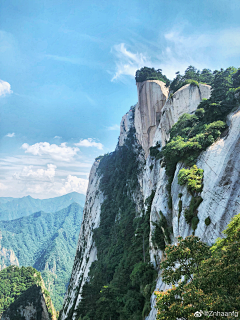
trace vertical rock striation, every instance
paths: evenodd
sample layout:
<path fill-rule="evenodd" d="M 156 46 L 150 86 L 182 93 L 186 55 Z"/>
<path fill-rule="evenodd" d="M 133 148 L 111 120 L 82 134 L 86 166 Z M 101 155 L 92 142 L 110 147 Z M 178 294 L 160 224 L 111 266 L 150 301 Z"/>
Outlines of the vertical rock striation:
<path fill-rule="evenodd" d="M 83 221 L 81 227 L 77 248 L 76 254 L 71 277 L 67 293 L 64 302 L 62 311 L 60 315 L 59 319 L 75 319 L 75 309 L 81 299 L 81 291 L 84 284 L 87 281 L 89 269 L 93 261 L 97 260 L 97 250 L 93 240 L 93 230 L 99 226 L 100 220 L 101 205 L 104 199 L 103 195 L 99 189 L 100 178 L 96 172 L 99 164 L 100 160 L 96 160 L 92 167 L 89 178 L 89 182 L 83 214 Z"/>
<path fill-rule="evenodd" d="M 156 80 L 149 80 L 141 83 L 137 83 L 138 97 L 138 103 L 135 110 L 135 121 L 136 135 L 138 140 L 141 145 L 147 157 L 149 151 L 149 147 L 152 146 L 153 141 L 156 130 L 161 118 L 162 109 L 167 99 L 168 95 L 168 89 L 162 81 Z"/>
<path fill-rule="evenodd" d="M 137 208 L 141 208 L 140 201 L 145 200 L 155 192 L 151 206 L 150 219 L 150 234 L 149 238 L 150 250 L 150 260 L 157 270 L 164 253 L 154 246 L 151 239 L 154 231 L 154 226 L 151 222 L 157 222 L 161 219 L 160 210 L 168 222 L 173 227 L 172 242 L 175 242 L 178 235 L 185 237 L 192 234 L 191 226 L 186 223 L 183 211 L 189 206 L 191 197 L 185 186 L 179 186 L 177 177 L 179 170 L 184 166 L 178 162 L 171 188 L 172 210 L 168 208 L 169 196 L 167 189 L 168 179 L 164 167 L 161 167 L 160 161 L 149 155 L 149 148 L 159 143 L 163 147 L 169 139 L 169 131 L 183 113 L 194 113 L 203 98 L 208 99 L 211 93 L 211 86 L 199 84 L 199 86 L 187 85 L 180 89 L 168 98 L 168 90 L 163 82 L 153 80 L 137 83 L 138 95 L 138 104 L 133 108 L 122 118 L 119 141 L 119 146 L 123 145 L 131 126 L 135 127 L 137 140 L 144 150 L 146 162 L 142 172 L 138 177 L 140 189 L 134 199 Z M 204 186 L 201 195 L 203 200 L 198 209 L 199 222 L 195 234 L 209 244 L 213 243 L 217 237 L 222 237 L 221 233 L 234 215 L 240 212 L 240 114 L 238 110 L 228 116 L 229 130 L 227 135 L 219 139 L 198 157 L 197 166 L 204 170 Z M 83 219 L 75 261 L 69 286 L 60 319 L 75 319 L 74 311 L 81 298 L 81 289 L 88 277 L 88 273 L 91 263 L 97 259 L 97 251 L 93 241 L 93 229 L 99 226 L 101 209 L 104 198 L 99 189 L 100 178 L 96 172 L 99 163 L 98 159 L 94 164 L 91 171 Z M 154 293 L 151 298 L 151 311 L 146 320 L 156 320 L 155 298 Z M 159 272 L 156 288 L 160 290 L 164 290 L 168 287 L 163 283 Z M 182 212 L 179 216 L 179 196 L 181 192 Z M 208 216 L 211 220 L 210 225 L 206 225 L 205 220 Z M 139 148 L 139 158 L 142 158 L 141 152 Z"/>
<path fill-rule="evenodd" d="M 211 88 L 209 85 L 199 84 L 199 86 L 196 86 L 188 84 L 181 88 L 168 98 L 168 99 L 162 110 L 160 122 L 155 134 L 152 145 L 156 144 L 157 142 L 161 142 L 161 146 L 163 147 L 169 139 L 169 131 L 174 124 L 178 121 L 179 117 L 186 113 L 192 114 L 197 108 L 202 99 L 209 99 L 211 92 Z"/>

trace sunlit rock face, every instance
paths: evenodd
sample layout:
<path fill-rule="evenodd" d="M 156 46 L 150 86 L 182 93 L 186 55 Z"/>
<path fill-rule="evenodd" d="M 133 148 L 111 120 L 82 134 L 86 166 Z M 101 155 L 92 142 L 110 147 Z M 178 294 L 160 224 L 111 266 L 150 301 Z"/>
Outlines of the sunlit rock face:
<path fill-rule="evenodd" d="M 168 98 L 168 90 L 163 82 L 152 80 L 137 84 L 138 94 L 138 104 L 127 113 L 122 119 L 118 146 L 122 146 L 126 140 L 127 134 L 133 126 L 136 130 L 136 136 L 144 151 L 146 163 L 142 162 L 143 170 L 138 177 L 140 191 L 133 197 L 137 208 L 141 208 L 140 201 L 146 200 L 155 189 L 155 195 L 152 203 L 150 217 L 150 234 L 149 238 L 150 248 L 150 260 L 157 270 L 164 254 L 161 250 L 155 249 L 151 240 L 154 227 L 152 223 L 160 220 L 160 210 L 166 218 L 169 224 L 173 226 L 172 243 L 176 243 L 177 235 L 185 237 L 192 234 L 191 226 L 185 222 L 184 210 L 190 204 L 191 196 L 185 187 L 178 184 L 178 172 L 184 165 L 178 162 L 171 188 L 172 204 L 172 211 L 168 207 L 168 196 L 167 187 L 168 179 L 165 168 L 161 166 L 159 161 L 149 155 L 149 147 L 154 146 L 159 142 L 163 147 L 169 138 L 169 131 L 182 114 L 194 112 L 203 98 L 209 98 L 211 91 L 211 86 L 201 84 L 197 86 L 187 85 L 178 90 L 173 96 Z M 228 117 L 229 132 L 226 136 L 218 140 L 199 156 L 197 166 L 204 170 L 204 186 L 201 195 L 203 200 L 198 209 L 199 222 L 194 234 L 209 244 L 213 243 L 217 237 L 222 237 L 221 233 L 234 215 L 240 212 L 240 111 L 238 110 Z M 99 188 L 100 178 L 97 172 L 98 162 L 96 161 L 91 170 L 82 226 L 80 233 L 78 247 L 68 291 L 65 298 L 61 320 L 67 319 L 72 309 L 76 308 L 81 298 L 81 289 L 87 278 L 90 265 L 97 257 L 97 251 L 93 241 L 93 229 L 99 226 L 101 209 L 104 198 Z M 155 298 L 154 293 L 151 298 L 152 309 L 146 320 L 156 320 Z M 156 289 L 165 290 L 169 287 L 163 282 L 159 271 Z M 182 213 L 178 217 L 179 194 L 182 193 Z M 211 220 L 210 226 L 206 226 L 205 220 L 209 216 Z M 143 158 L 142 151 L 139 151 L 139 158 Z M 71 319 L 76 319 L 74 312 Z"/>
<path fill-rule="evenodd" d="M 134 115 L 134 110 L 136 106 L 134 106 L 123 116 L 120 125 L 120 131 L 119 142 L 119 146 L 123 146 L 128 134 L 131 127 L 133 127 Z"/>
<path fill-rule="evenodd" d="M 232 217 L 240 212 L 240 111 L 239 109 L 228 116 L 228 120 L 229 130 L 226 136 L 218 140 L 199 156 L 197 163 L 198 167 L 204 170 L 203 189 L 201 196 L 204 199 L 198 208 L 198 214 L 199 222 L 195 231 L 195 235 L 199 237 L 203 241 L 211 245 L 218 237 L 222 237 L 222 232 L 226 227 Z M 183 163 L 178 163 L 171 189 L 172 201 L 172 211 L 170 211 L 167 204 L 168 200 L 167 185 L 167 177 L 165 173 L 165 169 L 159 165 L 159 161 L 155 161 L 148 156 L 145 173 L 143 181 L 145 198 L 150 195 L 152 189 L 156 190 L 151 209 L 150 220 L 155 222 L 160 220 L 160 210 L 173 226 L 173 231 L 172 242 L 176 243 L 178 235 L 184 237 L 191 235 L 193 231 L 191 227 L 185 220 L 184 211 L 189 205 L 192 198 L 186 187 L 178 184 L 178 177 L 179 170 L 183 167 Z M 150 240 L 150 259 L 154 266 L 158 266 L 163 256 L 162 251 L 154 249 L 151 240 L 151 236 L 153 231 L 153 227 L 151 222 Z M 156 320 L 155 297 L 153 293 L 151 300 L 152 309 L 146 320 Z M 162 282 L 160 272 L 155 289 L 164 290 L 168 289 L 167 285 Z M 179 193 L 182 193 L 182 213 L 178 218 Z M 206 226 L 205 219 L 209 217 L 211 221 L 210 225 Z M 150 171 L 150 166 L 153 166 Z"/>
<path fill-rule="evenodd" d="M 147 157 L 149 151 L 149 147 L 152 146 L 153 141 L 156 130 L 161 118 L 162 109 L 168 97 L 168 88 L 166 87 L 164 82 L 157 80 L 149 80 L 137 84 L 138 98 L 138 103 L 135 110 L 135 120 L 136 136 L 144 151 Z"/>
<path fill-rule="evenodd" d="M 96 160 L 93 165 L 90 173 L 89 182 L 83 214 L 83 221 L 81 227 L 77 248 L 76 254 L 69 286 L 64 301 L 62 314 L 60 319 L 66 319 L 69 315 L 73 320 L 77 317 L 73 311 L 81 299 L 81 291 L 84 284 L 88 278 L 89 269 L 93 261 L 97 260 L 97 250 L 93 240 L 93 230 L 99 226 L 100 222 L 101 205 L 104 199 L 103 195 L 99 188 L 100 178 L 97 173 L 97 169 L 99 165 L 99 160 Z"/>
<path fill-rule="evenodd" d="M 156 131 L 153 141 L 154 146 L 159 141 L 163 147 L 169 139 L 169 131 L 172 127 L 185 112 L 190 114 L 194 112 L 197 108 L 202 99 L 209 99 L 211 92 L 211 88 L 209 85 L 199 84 L 200 87 L 188 84 L 181 88 L 172 95 L 170 95 L 166 103 L 162 109 L 160 123 Z"/>

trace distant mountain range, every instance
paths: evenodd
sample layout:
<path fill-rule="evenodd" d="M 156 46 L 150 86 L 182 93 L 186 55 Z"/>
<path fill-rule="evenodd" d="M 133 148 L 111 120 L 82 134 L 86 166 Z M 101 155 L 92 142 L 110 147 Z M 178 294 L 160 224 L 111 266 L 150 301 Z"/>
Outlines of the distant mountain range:
<path fill-rule="evenodd" d="M 83 207 L 85 202 L 85 195 L 73 192 L 68 194 L 58 197 L 46 199 L 35 199 L 30 196 L 26 196 L 22 198 L 0 197 L 0 220 L 12 220 L 31 215 L 31 214 L 39 211 L 50 212 L 55 212 L 67 207 L 74 202 L 78 204 Z"/>
<path fill-rule="evenodd" d="M 9 216 L 14 216 L 9 209 L 15 203 L 21 205 L 21 210 L 15 212 L 24 213 L 24 202 L 29 211 L 38 204 L 44 206 L 49 213 L 39 211 L 23 217 L 9 221 L 0 221 L 0 270 L 10 265 L 27 266 L 31 266 L 40 271 L 44 280 L 47 290 L 49 291 L 55 307 L 58 311 L 61 307 L 69 280 L 76 250 L 78 237 L 82 220 L 83 207 L 75 202 L 62 209 L 55 212 L 50 212 L 50 208 L 58 208 L 70 202 L 75 199 L 83 203 L 83 195 L 74 192 L 65 196 L 56 198 L 44 200 L 34 199 L 30 197 L 25 197 L 20 199 L 8 200 L 4 205 L 9 204 L 8 212 Z M 0 206 L 2 207 L 6 198 L 0 198 L 4 200 Z M 47 200 L 51 207 L 47 207 Z"/>

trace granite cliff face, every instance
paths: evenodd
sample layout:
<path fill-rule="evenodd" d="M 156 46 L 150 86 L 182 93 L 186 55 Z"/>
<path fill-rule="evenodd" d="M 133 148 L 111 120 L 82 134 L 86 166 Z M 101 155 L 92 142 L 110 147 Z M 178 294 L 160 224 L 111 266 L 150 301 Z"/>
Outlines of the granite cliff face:
<path fill-rule="evenodd" d="M 141 83 L 137 83 L 138 97 L 138 103 L 135 110 L 135 120 L 136 136 L 144 151 L 146 156 L 148 155 L 148 149 L 152 146 L 155 133 L 160 121 L 163 107 L 167 99 L 168 95 L 168 89 L 162 81 L 156 80 L 149 80 Z"/>
<path fill-rule="evenodd" d="M 211 91 L 210 86 L 200 84 L 199 87 L 190 85 L 184 86 L 168 98 L 168 91 L 163 82 L 153 80 L 137 84 L 138 94 L 138 104 L 127 113 L 122 119 L 120 132 L 119 145 L 124 145 L 128 133 L 131 128 L 135 129 L 138 142 L 144 151 L 146 163 L 142 163 L 142 170 L 138 177 L 140 188 L 139 196 L 135 197 L 136 207 L 141 207 L 140 201 L 148 199 L 154 189 L 155 193 L 150 210 L 150 226 L 149 247 L 150 259 L 156 270 L 163 255 L 162 251 L 154 247 L 151 240 L 154 229 L 152 222 L 160 221 L 160 210 L 174 229 L 171 238 L 173 244 L 175 242 L 178 235 L 185 237 L 192 234 L 191 226 L 186 223 L 183 212 L 179 217 L 179 194 L 182 194 L 182 213 L 189 205 L 191 197 L 186 187 L 179 185 L 177 175 L 183 164 L 179 162 L 171 185 L 172 209 L 169 209 L 168 204 L 169 195 L 167 191 L 168 178 L 164 168 L 157 159 L 149 155 L 149 147 L 160 144 L 160 148 L 165 145 L 169 138 L 169 131 L 183 113 L 193 113 L 203 98 L 209 98 Z M 199 222 L 194 234 L 211 245 L 217 237 L 222 237 L 221 233 L 234 215 L 240 212 L 240 113 L 239 109 L 228 116 L 228 122 L 229 128 L 227 133 L 224 137 L 220 138 L 198 157 L 197 166 L 204 169 L 204 186 L 201 195 L 203 200 L 198 209 Z M 76 319 L 75 314 L 78 303 L 81 299 L 81 290 L 83 283 L 87 280 L 89 268 L 92 262 L 97 259 L 97 250 L 94 243 L 92 229 L 99 227 L 101 207 L 104 198 L 99 189 L 100 178 L 96 172 L 99 160 L 94 163 L 91 171 L 84 213 L 83 222 L 80 233 L 78 246 L 70 283 L 60 319 Z M 155 297 L 152 293 L 151 302 L 151 310 L 146 320 L 156 320 Z M 156 288 L 164 291 L 167 287 L 162 281 L 159 272 Z M 208 216 L 211 220 L 211 224 L 206 227 L 205 220 Z"/>
<path fill-rule="evenodd" d="M 153 143 L 149 146 L 153 145 L 160 141 L 162 148 L 169 139 L 169 131 L 174 124 L 178 121 L 179 117 L 186 113 L 192 114 L 197 108 L 202 99 L 209 99 L 211 91 L 211 87 L 208 85 L 199 84 L 199 86 L 196 86 L 188 84 L 181 88 L 176 92 L 170 96 L 162 109 L 160 121 L 159 125 L 156 130 L 153 140 Z"/>
<path fill-rule="evenodd" d="M 100 159 L 94 162 L 89 177 L 89 183 L 83 215 L 83 221 L 81 227 L 73 269 L 67 293 L 64 302 L 62 312 L 59 319 L 66 319 L 67 316 L 71 319 L 76 319 L 74 311 L 81 298 L 81 291 L 84 284 L 87 281 L 89 269 L 93 261 L 97 260 L 97 250 L 93 240 L 93 230 L 99 226 L 100 221 L 101 205 L 104 199 L 103 195 L 99 189 L 100 178 L 96 172 L 99 164 Z"/>

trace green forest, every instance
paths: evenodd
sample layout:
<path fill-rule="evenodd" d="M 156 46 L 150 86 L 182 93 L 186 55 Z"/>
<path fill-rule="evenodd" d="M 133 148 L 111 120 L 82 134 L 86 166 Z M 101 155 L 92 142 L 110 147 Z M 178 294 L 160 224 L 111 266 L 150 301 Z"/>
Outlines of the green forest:
<path fill-rule="evenodd" d="M 2 236 L 0 240 L 0 243 L 3 248 L 12 249 L 18 259 L 20 266 L 31 266 L 40 271 L 46 286 L 49 291 L 55 307 L 59 311 L 61 308 L 71 273 L 74 257 L 76 252 L 76 248 L 82 217 L 82 208 L 78 203 L 74 203 L 67 207 L 57 212 L 51 213 L 38 212 L 29 216 L 9 221 L 0 221 L 0 228 Z M 5 265 L 5 260 L 1 256 L 0 261 L 1 265 Z"/>
<path fill-rule="evenodd" d="M 130 195 L 133 191 L 138 192 L 139 188 L 137 176 L 141 171 L 142 167 L 139 162 L 136 151 L 140 148 L 136 141 L 135 133 L 132 129 L 124 146 L 118 148 L 115 152 L 105 155 L 101 160 L 98 170 L 98 174 L 102 176 L 100 187 L 106 197 L 101 208 L 101 220 L 99 228 L 94 230 L 94 238 L 98 251 L 98 260 L 93 263 L 90 270 L 90 281 L 84 285 L 82 294 L 83 298 L 77 308 L 78 319 L 141 319 L 149 313 L 150 309 L 150 297 L 153 290 L 154 290 L 157 273 L 149 262 L 149 235 L 150 227 L 149 222 L 151 203 L 153 199 L 153 195 L 148 199 L 146 204 L 148 209 L 144 212 L 144 205 L 142 202 L 142 212 L 136 212 L 136 207 Z M 72 319 L 73 307 L 71 312 L 68 315 L 68 320 Z"/>
<path fill-rule="evenodd" d="M 159 265 L 162 272 L 162 278 L 164 282 L 172 287 L 164 292 L 160 291 L 155 292 L 157 300 L 158 320 L 170 320 L 179 318 L 183 318 L 191 320 L 195 319 L 197 311 L 204 320 L 205 318 L 218 319 L 224 317 L 228 319 L 238 319 L 240 307 L 240 213 L 231 220 L 223 233 L 225 237 L 217 240 L 211 247 L 201 241 L 198 237 L 190 236 L 185 238 L 179 237 L 177 245 L 168 245 L 165 250 L 165 260 Z"/>
<path fill-rule="evenodd" d="M 33 299 L 38 299 L 40 292 L 44 294 L 47 307 L 51 319 L 54 312 L 51 305 L 51 301 L 49 293 L 44 287 L 40 272 L 35 269 L 31 267 L 24 267 L 10 266 L 0 271 L 0 317 L 9 307 L 11 310 L 11 320 L 19 320 L 20 315 L 18 315 L 18 308 L 22 305 L 27 303 L 27 301 L 33 302 Z M 38 306 L 34 304 L 37 308 L 41 308 L 40 301 Z M 35 289 L 40 288 L 37 290 Z"/>

